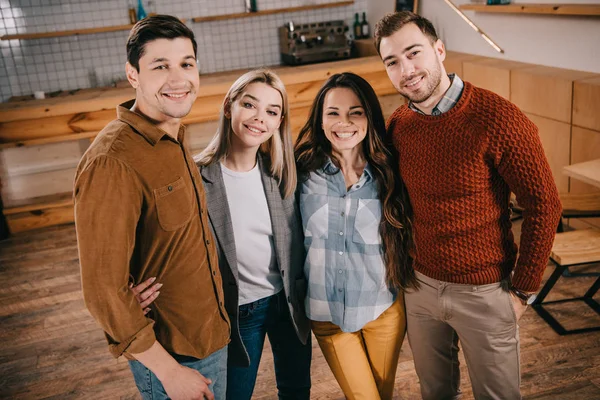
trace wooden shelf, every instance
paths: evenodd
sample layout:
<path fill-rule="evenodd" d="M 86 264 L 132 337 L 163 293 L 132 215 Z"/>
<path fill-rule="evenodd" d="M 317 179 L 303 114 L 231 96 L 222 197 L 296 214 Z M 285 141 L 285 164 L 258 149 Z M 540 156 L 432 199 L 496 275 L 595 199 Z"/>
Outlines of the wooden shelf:
<path fill-rule="evenodd" d="M 80 29 L 69 30 L 52 32 L 30 33 L 19 34 L 5 35 L 0 38 L 0 40 L 27 39 L 35 39 L 57 37 L 78 35 L 100 33 L 107 32 L 111 32 L 131 29 L 134 25 L 120 25 L 118 26 L 114 26 Z"/>
<path fill-rule="evenodd" d="M 351 0 L 352 1 L 345 1 L 310 5 L 277 9 L 260 10 L 256 12 L 250 12 L 220 15 L 201 17 L 196 17 L 192 18 L 192 22 L 204 22 L 225 20 L 250 17 L 255 17 L 274 14 L 292 12 L 303 11 L 327 8 L 338 7 L 353 5 L 355 1 Z"/>
<path fill-rule="evenodd" d="M 600 4 L 545 4 L 539 3 L 533 4 L 518 4 L 495 5 L 471 4 L 459 5 L 460 10 L 467 10 L 479 12 L 515 14 L 532 14 L 555 15 L 584 16 L 600 16 Z"/>
<path fill-rule="evenodd" d="M 58 37 L 90 34 L 128 30 L 130 30 L 134 25 L 132 24 L 125 25 L 101 27 L 77 29 L 60 31 L 50 32 L 30 33 L 16 34 L 4 35 L 0 37 L 0 40 L 30 39 L 34 39 Z M 184 19 L 180 20 L 185 23 Z"/>

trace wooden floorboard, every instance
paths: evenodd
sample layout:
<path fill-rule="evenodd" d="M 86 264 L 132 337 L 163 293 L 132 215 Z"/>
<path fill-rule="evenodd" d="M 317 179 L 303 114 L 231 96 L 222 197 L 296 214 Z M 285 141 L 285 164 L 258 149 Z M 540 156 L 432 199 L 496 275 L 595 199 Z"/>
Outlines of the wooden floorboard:
<path fill-rule="evenodd" d="M 110 356 L 102 333 L 85 308 L 81 291 L 75 229 L 71 224 L 18 235 L 0 242 L 0 399 L 139 399 L 127 362 L 123 358 L 116 360 Z M 525 399 L 587 400 L 600 399 L 600 332 L 560 337 L 530 308 L 521 321 L 521 341 L 522 391 Z M 320 400 L 344 398 L 313 337 L 312 386 L 311 398 Z M 409 345 L 406 339 L 400 357 L 396 379 L 395 399 L 420 399 L 418 382 Z M 569 329 L 600 324 L 600 316 L 581 303 L 566 303 L 547 308 Z M 277 400 L 271 350 L 266 344 L 253 399 Z M 594 277 L 561 278 L 548 299 L 582 295 L 594 281 Z M 462 389 L 467 400 L 473 398 L 466 366 L 461 354 Z M 588 272 L 600 270 L 600 266 L 581 267 Z M 547 279 L 553 268 L 549 267 L 544 275 Z"/>

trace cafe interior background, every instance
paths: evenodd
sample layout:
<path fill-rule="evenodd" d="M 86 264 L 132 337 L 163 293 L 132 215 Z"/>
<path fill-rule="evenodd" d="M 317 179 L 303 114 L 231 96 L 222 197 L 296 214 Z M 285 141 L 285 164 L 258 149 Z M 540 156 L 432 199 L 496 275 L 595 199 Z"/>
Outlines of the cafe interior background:
<path fill-rule="evenodd" d="M 131 16 L 138 12 L 138 0 L 0 0 L 0 184 L 1 188 L 0 253 L 1 288 L 0 323 L 0 398 L 58 398 L 135 396 L 135 388 L 122 360 L 113 361 L 103 345 L 101 333 L 83 307 L 79 285 L 70 193 L 77 163 L 99 129 L 107 111 L 118 105 L 110 100 L 134 95 L 124 77 L 125 47 Z M 539 0 L 559 8 L 577 3 L 584 6 L 570 13 L 485 12 L 485 1 L 447 0 L 218 0 L 143 0 L 144 12 L 172 14 L 184 20 L 197 36 L 201 91 L 216 81 L 230 83 L 240 71 L 262 66 L 280 67 L 284 82 L 289 83 L 292 112 L 298 115 L 293 135 L 307 114 L 307 101 L 329 73 L 347 70 L 365 74 L 376 89 L 387 115 L 404 101 L 392 89 L 369 38 L 354 41 L 355 15 L 362 22 L 364 12 L 371 32 L 378 18 L 398 7 L 414 7 L 433 22 L 449 53 L 446 68 L 464 79 L 494 91 L 514 102 L 536 123 L 560 192 L 598 200 L 600 189 L 595 183 L 569 175 L 568 167 L 600 159 L 600 3 L 596 0 Z M 523 319 L 524 393 L 534 398 L 600 398 L 600 333 L 585 332 L 569 336 L 560 335 L 531 309 Z M 345 35 L 352 50 L 323 63 L 282 67 L 281 29 L 292 21 L 297 30 L 306 25 L 342 20 L 349 27 Z M 313 371 L 314 398 L 341 398 L 341 393 L 316 347 Z M 397 381 L 397 398 L 415 398 L 419 392 L 408 344 L 404 345 Z M 194 150 L 201 149 L 215 130 L 216 111 L 190 121 Z M 61 331 L 64 324 L 74 322 L 82 332 L 93 332 L 93 345 L 78 343 L 53 351 L 50 344 L 65 339 Z M 102 366 L 102 374 L 86 375 L 87 383 L 95 382 L 96 390 L 84 389 L 76 378 L 85 372 L 68 370 L 66 364 L 84 365 L 91 346 L 94 360 Z M 593 212 L 566 220 L 569 230 L 600 230 L 600 202 L 590 207 Z M 275 398 L 271 359 L 266 352 L 255 398 Z M 563 311 L 562 317 L 575 327 L 600 325 L 598 313 L 585 308 Z M 50 265 L 40 266 L 48 251 L 60 249 L 70 264 L 67 276 Z M 557 291 L 584 291 L 595 282 L 592 276 L 557 284 Z M 584 252 L 600 252 L 600 243 L 596 237 L 584 239 Z M 60 313 L 65 300 L 79 305 L 75 312 Z M 536 6 L 540 1 L 516 0 L 512 4 Z M 105 389 L 111 380 L 122 385 L 120 391 Z M 554 270 L 549 266 L 546 277 Z"/>

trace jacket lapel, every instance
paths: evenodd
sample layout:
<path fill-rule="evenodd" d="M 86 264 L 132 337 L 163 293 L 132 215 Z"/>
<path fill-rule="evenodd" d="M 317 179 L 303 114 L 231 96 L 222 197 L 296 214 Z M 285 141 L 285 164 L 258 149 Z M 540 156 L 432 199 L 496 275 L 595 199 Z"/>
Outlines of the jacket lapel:
<path fill-rule="evenodd" d="M 258 159 L 259 167 L 265 192 L 268 207 L 270 214 L 273 233 L 273 239 L 278 268 L 282 270 L 288 269 L 288 264 L 289 256 L 285 245 L 285 241 L 287 222 L 287 217 L 284 211 L 279 186 L 276 180 L 266 171 L 266 167 L 263 163 L 262 157 L 259 155 Z"/>
<path fill-rule="evenodd" d="M 237 261 L 235 243 L 232 222 L 224 184 L 221 169 L 220 163 L 217 162 L 200 169 L 206 194 L 210 222 L 220 248 L 237 282 L 238 280 Z"/>

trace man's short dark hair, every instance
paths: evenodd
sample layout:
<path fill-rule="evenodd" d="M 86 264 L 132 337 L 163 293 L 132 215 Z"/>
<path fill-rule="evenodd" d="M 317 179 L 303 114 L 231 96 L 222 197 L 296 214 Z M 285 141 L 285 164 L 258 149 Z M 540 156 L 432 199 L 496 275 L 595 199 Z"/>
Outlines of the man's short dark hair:
<path fill-rule="evenodd" d="M 193 31 L 177 18 L 169 15 L 154 15 L 143 19 L 137 22 L 131 30 L 127 43 L 127 60 L 139 73 L 139 59 L 143 56 L 144 52 L 145 44 L 151 41 L 159 39 L 173 39 L 181 37 L 191 39 L 195 58 L 197 54 L 197 44 L 195 40 Z"/>
<path fill-rule="evenodd" d="M 432 44 L 438 41 L 438 37 L 436 31 L 432 23 L 427 19 L 415 13 L 407 11 L 401 11 L 403 12 L 389 13 L 376 23 L 374 33 L 375 47 L 380 55 L 380 44 L 382 39 L 391 36 L 405 26 L 412 23 L 416 25 L 420 29 L 423 34 L 429 38 Z"/>

